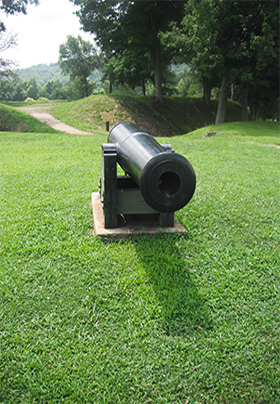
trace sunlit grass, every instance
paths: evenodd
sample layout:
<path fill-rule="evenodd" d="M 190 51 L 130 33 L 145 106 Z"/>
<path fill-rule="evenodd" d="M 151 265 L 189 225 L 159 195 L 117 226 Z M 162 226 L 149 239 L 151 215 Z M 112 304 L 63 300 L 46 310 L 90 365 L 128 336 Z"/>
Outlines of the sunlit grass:
<path fill-rule="evenodd" d="M 10 106 L 5 105 L 1 103 L 0 106 L 0 131 L 22 132 L 43 133 L 43 132 L 50 133 L 57 133 L 57 131 L 55 130 L 26 113 L 16 109 Z"/>
<path fill-rule="evenodd" d="M 142 129 L 155 136 L 167 136 L 180 135 L 205 125 L 214 123 L 215 115 L 217 108 L 217 102 L 212 100 L 209 107 L 200 99 L 196 98 L 172 97 L 165 97 L 161 103 L 156 102 L 153 97 L 134 97 L 117 94 L 104 94 L 91 96 L 77 101 L 61 104 L 51 109 L 55 117 L 70 125 L 80 129 L 97 133 L 106 133 L 106 122 L 109 122 L 111 128 L 121 121 L 134 121 Z M 234 102 L 229 102 L 227 110 L 226 121 L 238 121 L 241 117 L 241 112 L 240 105 Z"/>
<path fill-rule="evenodd" d="M 136 236 L 117 241 L 103 241 L 92 236 L 91 191 L 98 191 L 100 152 L 104 136 L 82 137 L 55 134 L 21 134 L 1 133 L 0 138 L 0 202 L 1 206 L 0 241 L 0 403 L 6 403 L 214 403 L 276 403 L 280 401 L 279 378 L 279 280 L 280 200 L 279 196 L 280 164 L 279 136 L 271 124 L 258 123 L 254 125 L 233 124 L 205 129 L 195 133 L 170 139 L 173 148 L 191 161 L 197 176 L 197 189 L 191 202 L 176 215 L 188 230 L 187 235 L 159 235 L 151 238 Z M 209 130 L 219 131 L 222 135 L 204 136 Z"/>

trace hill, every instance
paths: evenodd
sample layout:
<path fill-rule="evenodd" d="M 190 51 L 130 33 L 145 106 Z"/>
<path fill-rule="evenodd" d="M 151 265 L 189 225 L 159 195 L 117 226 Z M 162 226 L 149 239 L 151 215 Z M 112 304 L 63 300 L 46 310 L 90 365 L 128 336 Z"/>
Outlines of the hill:
<path fill-rule="evenodd" d="M 164 136 L 166 137 L 185 134 L 194 130 L 214 123 L 217 106 L 217 102 L 213 100 L 208 108 L 201 99 L 195 98 L 184 98 L 174 97 L 164 98 L 162 103 L 158 103 L 151 97 L 133 97 L 125 95 L 95 95 L 81 100 L 70 102 L 64 102 L 53 107 L 51 111 L 54 116 L 64 122 L 76 128 L 94 133 L 98 132 L 102 133 L 106 133 L 106 122 L 109 122 L 110 129 L 119 122 L 128 120 L 134 122 L 142 129 L 155 136 Z M 0 126 L 0 130 L 5 131 L 28 132 L 50 132 L 50 128 L 43 124 L 40 124 L 36 119 L 13 108 L 1 104 L 0 109 L 1 115 Z M 229 102 L 227 111 L 226 122 L 241 121 L 241 107 L 236 103 Z M 38 101 L 29 105 L 28 106 L 41 105 Z M 19 106 L 23 104 L 18 102 L 14 105 Z"/>
<path fill-rule="evenodd" d="M 38 120 L 24 112 L 16 110 L 16 109 L 6 105 L 0 104 L 0 131 L 15 132 L 19 132 L 42 133 L 56 133 L 56 131 L 45 124 L 38 121 Z"/>
<path fill-rule="evenodd" d="M 59 80 L 63 84 L 69 80 L 69 76 L 63 74 L 60 67 L 58 63 L 54 63 L 52 64 L 41 64 L 33 66 L 27 68 L 19 69 L 15 70 L 15 72 L 23 81 L 27 81 L 31 79 L 31 78 L 35 78 L 37 82 L 40 86 L 44 86 L 47 82 Z M 95 69 L 91 75 L 90 80 L 97 83 L 101 80 L 102 74 L 99 70 Z"/>
<path fill-rule="evenodd" d="M 69 77 L 62 74 L 59 64 L 40 64 L 30 67 L 21 69 L 17 69 L 15 72 L 23 81 L 27 81 L 31 79 L 31 78 L 35 78 L 37 82 L 40 86 L 44 86 L 47 82 L 53 80 L 53 81 L 58 80 L 64 83 L 68 81 Z"/>
<path fill-rule="evenodd" d="M 59 105 L 53 108 L 52 112 L 55 117 L 71 125 L 80 129 L 93 132 L 100 131 L 104 131 L 106 127 L 106 121 L 109 121 L 111 127 L 121 121 L 129 120 L 134 122 L 140 127 L 155 136 L 169 136 L 180 135 L 194 130 L 203 126 L 209 125 L 214 123 L 217 106 L 217 101 L 212 101 L 209 107 L 200 99 L 196 98 L 167 97 L 163 99 L 162 103 L 157 102 L 151 97 L 133 97 L 125 95 L 95 95 L 84 99 Z M 227 111 L 226 122 L 241 121 L 241 109 L 238 103 L 229 102 Z"/>

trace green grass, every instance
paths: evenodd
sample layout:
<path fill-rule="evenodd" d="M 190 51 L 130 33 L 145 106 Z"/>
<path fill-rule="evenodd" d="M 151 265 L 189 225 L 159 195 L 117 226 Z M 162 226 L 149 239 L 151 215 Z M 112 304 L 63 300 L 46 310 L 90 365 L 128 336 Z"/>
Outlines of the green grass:
<path fill-rule="evenodd" d="M 214 125 L 207 127 L 202 128 L 194 132 L 195 135 L 199 135 L 206 136 L 212 132 L 214 136 L 220 136 L 224 134 L 233 136 L 235 140 L 236 139 L 241 142 L 245 142 L 255 144 L 261 144 L 264 146 L 280 146 L 280 128 L 279 123 L 275 122 L 251 121 L 253 122 L 233 122 L 220 125 Z"/>
<path fill-rule="evenodd" d="M 164 98 L 162 103 L 158 103 L 151 97 L 135 97 L 114 94 L 110 95 L 96 95 L 77 101 L 62 104 L 53 108 L 52 112 L 56 118 L 60 119 L 70 125 L 86 131 L 105 133 L 106 121 L 110 121 L 110 129 L 119 122 L 128 120 L 136 122 L 143 129 L 155 136 L 169 136 L 180 135 L 211 123 L 215 122 L 215 115 L 217 108 L 217 102 L 213 100 L 208 108 L 201 99 L 193 98 L 168 97 Z M 241 110 L 239 104 L 232 102 L 228 102 L 226 121 L 237 121 L 241 119 Z"/>
<path fill-rule="evenodd" d="M 35 106 L 33 107 L 40 106 L 46 106 L 62 104 L 68 102 L 64 100 L 49 100 L 45 98 L 39 98 L 38 100 L 16 101 L 5 101 L 1 100 L 1 104 L 3 104 L 12 107 L 24 107 Z"/>
<path fill-rule="evenodd" d="M 191 134 L 170 139 L 174 149 L 190 160 L 197 174 L 197 189 L 191 202 L 176 214 L 188 231 L 187 235 L 158 235 L 154 237 L 131 237 L 117 241 L 103 241 L 92 236 L 91 192 L 98 190 L 101 136 L 83 137 L 54 134 L 2 133 L 0 152 L 0 213 L 0 404 L 26 403 L 117 403 L 268 404 L 280 402 L 279 336 L 280 206 L 279 190 L 280 174 L 279 126 L 271 123 L 236 123 L 207 128 Z M 204 136 L 209 130 L 217 130 L 224 135 Z"/>
<path fill-rule="evenodd" d="M 7 106 L 3 104 L 0 104 L 0 131 L 22 132 L 41 133 L 57 133 L 57 131 L 42 123 L 33 117 L 24 112 L 17 110 L 11 106 Z"/>

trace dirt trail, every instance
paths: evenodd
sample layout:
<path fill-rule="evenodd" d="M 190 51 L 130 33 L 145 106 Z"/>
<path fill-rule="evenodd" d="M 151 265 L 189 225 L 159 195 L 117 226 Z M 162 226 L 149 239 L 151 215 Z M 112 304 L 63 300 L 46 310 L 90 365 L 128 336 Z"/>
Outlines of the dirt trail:
<path fill-rule="evenodd" d="M 55 118 L 52 114 L 46 111 L 54 106 L 41 106 L 39 107 L 18 107 L 17 109 L 27 113 L 32 116 L 39 120 L 41 122 L 46 124 L 54 129 L 68 134 L 77 135 L 94 135 L 94 133 L 81 130 L 75 128 Z"/>

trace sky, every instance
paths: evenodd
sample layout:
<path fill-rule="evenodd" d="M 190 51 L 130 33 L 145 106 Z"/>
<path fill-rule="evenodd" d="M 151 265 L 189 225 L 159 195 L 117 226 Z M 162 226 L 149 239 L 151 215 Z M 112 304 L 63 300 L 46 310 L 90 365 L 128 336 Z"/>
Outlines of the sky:
<path fill-rule="evenodd" d="M 25 14 L 10 15 L 0 14 L 0 18 L 4 23 L 8 31 L 18 35 L 17 40 L 17 45 L 13 49 L 9 49 L 1 54 L 2 58 L 12 60 L 17 63 L 17 68 L 24 68 L 40 64 L 44 64 L 57 63 L 59 56 L 59 45 L 66 42 L 67 34 L 76 37 L 80 34 L 84 40 L 93 41 L 93 36 L 82 31 L 78 18 L 74 13 L 78 8 L 69 0 L 40 0 L 39 6 L 29 5 L 26 16 Z"/>

